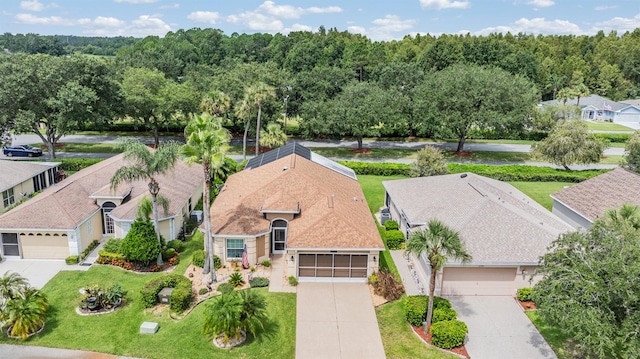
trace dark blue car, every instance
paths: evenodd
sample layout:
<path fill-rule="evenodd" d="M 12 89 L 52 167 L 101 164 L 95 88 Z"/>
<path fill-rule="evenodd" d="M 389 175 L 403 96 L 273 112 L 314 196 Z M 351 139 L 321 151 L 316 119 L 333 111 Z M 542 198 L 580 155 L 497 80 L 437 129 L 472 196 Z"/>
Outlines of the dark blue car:
<path fill-rule="evenodd" d="M 43 154 L 42 150 L 37 148 L 32 147 L 28 145 L 19 145 L 15 146 L 9 147 L 3 149 L 4 155 L 10 157 L 16 156 L 29 157 L 33 157 L 42 156 Z"/>

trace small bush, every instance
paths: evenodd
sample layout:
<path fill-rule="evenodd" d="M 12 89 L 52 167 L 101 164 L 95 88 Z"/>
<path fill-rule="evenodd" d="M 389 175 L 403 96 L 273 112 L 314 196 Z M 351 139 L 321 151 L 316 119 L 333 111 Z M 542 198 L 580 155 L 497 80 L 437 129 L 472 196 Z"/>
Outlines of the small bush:
<path fill-rule="evenodd" d="M 383 269 L 377 275 L 377 280 L 374 285 L 374 293 L 381 296 L 390 301 L 393 301 L 400 298 L 404 293 L 404 288 L 402 284 L 388 271 Z"/>
<path fill-rule="evenodd" d="M 79 256 L 80 258 L 78 259 L 83 259 L 100 244 L 98 240 L 93 240 L 89 245 Z"/>
<path fill-rule="evenodd" d="M 294 276 L 289 276 L 287 279 L 289 284 L 292 286 L 297 286 L 298 284 L 298 279 Z"/>
<path fill-rule="evenodd" d="M 168 248 L 162 251 L 162 257 L 164 261 L 166 261 L 175 256 L 176 256 L 176 250 L 172 248 Z"/>
<path fill-rule="evenodd" d="M 426 315 L 428 300 L 428 296 L 422 295 L 416 295 L 414 296 L 409 296 L 404 299 L 404 305 L 405 317 L 410 324 L 414 326 L 421 326 L 426 319 Z M 443 310 L 452 309 L 452 306 L 449 300 L 436 296 L 434 296 L 433 306 L 434 314 L 433 316 L 435 319 L 435 310 Z M 434 321 L 432 317 L 432 323 Z"/>
<path fill-rule="evenodd" d="M 391 250 L 396 250 L 404 248 L 405 238 L 403 233 L 399 230 L 389 230 L 384 233 L 386 243 L 387 247 Z"/>
<path fill-rule="evenodd" d="M 222 267 L 221 258 L 216 255 L 214 255 L 214 269 L 217 270 L 221 268 Z"/>
<path fill-rule="evenodd" d="M 177 252 L 181 252 L 184 250 L 185 246 L 185 245 L 182 241 L 175 239 L 173 240 L 172 240 L 167 243 L 167 247 L 170 248 L 174 249 Z"/>
<path fill-rule="evenodd" d="M 195 250 L 192 255 L 192 264 L 201 268 L 205 267 L 204 266 L 205 260 L 205 251 L 203 250 Z"/>
<path fill-rule="evenodd" d="M 69 256 L 65 259 L 65 263 L 68 265 L 73 265 L 78 263 L 79 261 L 79 256 L 75 255 L 71 255 L 73 256 Z"/>
<path fill-rule="evenodd" d="M 463 345 L 465 337 L 468 332 L 468 328 L 464 322 L 457 320 L 450 320 L 448 321 L 443 321 L 436 323 L 431 326 L 432 344 L 443 349 L 451 349 Z"/>
<path fill-rule="evenodd" d="M 245 282 L 241 273 L 237 272 L 235 272 L 230 275 L 228 283 L 232 285 L 234 287 L 239 287 L 243 285 L 244 285 Z"/>
<path fill-rule="evenodd" d="M 217 289 L 221 294 L 225 294 L 233 292 L 234 288 L 234 286 L 229 283 L 222 283 L 224 284 L 220 284 Z"/>
<path fill-rule="evenodd" d="M 265 267 L 271 267 L 271 261 L 269 260 L 263 260 L 261 264 Z"/>
<path fill-rule="evenodd" d="M 532 288 L 528 287 L 523 287 L 525 288 L 519 288 L 517 291 L 517 297 L 519 301 L 531 301 L 532 299 L 532 292 L 533 292 Z"/>
<path fill-rule="evenodd" d="M 388 231 L 393 230 L 398 230 L 399 228 L 398 222 L 394 220 L 387 220 L 384 225 L 386 230 Z"/>
<path fill-rule="evenodd" d="M 417 159 L 411 166 L 411 177 L 422 177 L 448 174 L 448 170 L 444 156 L 444 152 L 434 146 L 426 145 L 425 148 L 417 152 Z"/>
<path fill-rule="evenodd" d="M 76 172 L 88 167 L 94 164 L 98 163 L 104 159 L 94 159 L 72 158 L 65 158 L 63 159 L 55 159 L 61 162 L 59 169 L 66 171 L 71 171 Z"/>
<path fill-rule="evenodd" d="M 113 253 L 105 250 L 101 250 L 97 253 L 99 253 L 99 260 L 101 259 L 110 261 L 113 259 L 120 260 L 124 260 L 125 256 L 123 254 L 117 253 Z"/>
<path fill-rule="evenodd" d="M 457 313 L 454 309 L 450 308 L 446 308 L 442 307 L 444 308 L 435 308 L 433 311 L 432 319 L 432 323 L 435 323 L 443 321 L 453 320 L 457 319 Z"/>
<path fill-rule="evenodd" d="M 157 296 L 160 291 L 161 290 L 166 287 L 174 288 L 170 297 L 170 308 L 175 312 L 181 313 L 189 307 L 192 297 L 192 282 L 183 275 L 175 274 L 170 274 L 159 277 L 145 284 L 141 291 L 141 299 L 145 308 L 153 307 L 157 302 Z"/>
<path fill-rule="evenodd" d="M 374 273 L 375 274 L 370 275 L 368 279 L 368 283 L 371 285 L 375 285 L 378 281 L 378 275 Z"/>
<path fill-rule="evenodd" d="M 206 288 L 200 288 L 198 292 L 199 295 L 203 295 L 208 293 L 210 291 Z"/>
<path fill-rule="evenodd" d="M 121 239 L 112 238 L 107 241 L 103 247 L 103 250 L 108 252 L 115 253 L 120 253 L 120 248 L 122 241 L 122 239 Z"/>
<path fill-rule="evenodd" d="M 269 279 L 262 277 L 256 277 L 252 279 L 249 282 L 251 288 L 261 287 L 265 287 L 269 286 Z"/>

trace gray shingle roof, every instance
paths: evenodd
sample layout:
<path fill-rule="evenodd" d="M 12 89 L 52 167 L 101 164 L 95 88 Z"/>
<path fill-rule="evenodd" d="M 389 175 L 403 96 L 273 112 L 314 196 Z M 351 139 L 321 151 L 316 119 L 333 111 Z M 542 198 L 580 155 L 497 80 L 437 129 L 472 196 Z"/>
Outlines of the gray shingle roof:
<path fill-rule="evenodd" d="M 592 94 L 588 96 L 579 98 L 579 107 L 584 108 L 588 106 L 592 106 L 599 110 L 604 110 L 605 103 L 610 106 L 612 111 L 618 111 L 629 106 L 629 104 L 622 103 L 611 100 L 607 98 Z M 563 100 L 556 99 L 542 102 L 541 105 L 563 104 Z M 578 101 L 577 97 L 572 99 L 568 99 L 566 103 L 568 105 L 577 105 Z"/>
<path fill-rule="evenodd" d="M 51 162 L 27 162 L 4 160 L 0 160 L 0 192 L 13 187 L 51 168 L 57 167 L 61 163 Z"/>
<path fill-rule="evenodd" d="M 528 264 L 537 263 L 539 257 L 546 253 L 546 248 L 562 233 L 573 230 L 571 226 L 562 221 L 533 200 L 509 184 L 470 173 L 464 177 L 458 174 L 397 180 L 382 182 L 397 209 L 403 211 L 412 224 L 425 223 L 432 219 L 437 219 L 459 232 L 467 249 L 473 258 L 472 264 Z"/>

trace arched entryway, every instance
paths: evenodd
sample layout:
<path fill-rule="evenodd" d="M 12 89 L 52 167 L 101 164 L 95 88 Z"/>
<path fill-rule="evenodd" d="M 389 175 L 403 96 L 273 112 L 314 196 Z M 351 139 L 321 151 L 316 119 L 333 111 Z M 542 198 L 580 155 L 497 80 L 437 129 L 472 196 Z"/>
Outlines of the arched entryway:
<path fill-rule="evenodd" d="M 116 209 L 116 204 L 112 202 L 109 201 L 102 204 L 103 231 L 103 234 L 113 234 L 114 232 L 114 220 L 108 215 L 115 207 Z"/>
<path fill-rule="evenodd" d="M 275 220 L 272 222 L 271 245 L 271 252 L 274 254 L 283 254 L 286 248 L 287 232 L 288 223 L 284 220 Z"/>

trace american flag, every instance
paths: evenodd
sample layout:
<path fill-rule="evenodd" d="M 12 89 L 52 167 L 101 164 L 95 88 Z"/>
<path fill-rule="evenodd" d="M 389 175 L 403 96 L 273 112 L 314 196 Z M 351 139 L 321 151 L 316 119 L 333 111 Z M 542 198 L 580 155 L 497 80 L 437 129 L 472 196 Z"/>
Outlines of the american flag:
<path fill-rule="evenodd" d="M 605 102 L 604 105 L 604 110 L 606 110 L 611 111 L 612 109 L 612 108 L 609 104 Z"/>
<path fill-rule="evenodd" d="M 248 269 L 249 267 L 249 265 L 247 247 L 246 242 L 243 247 L 242 260 L 242 265 L 244 269 Z"/>

